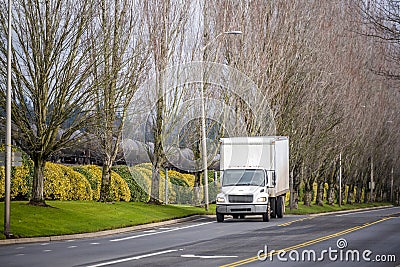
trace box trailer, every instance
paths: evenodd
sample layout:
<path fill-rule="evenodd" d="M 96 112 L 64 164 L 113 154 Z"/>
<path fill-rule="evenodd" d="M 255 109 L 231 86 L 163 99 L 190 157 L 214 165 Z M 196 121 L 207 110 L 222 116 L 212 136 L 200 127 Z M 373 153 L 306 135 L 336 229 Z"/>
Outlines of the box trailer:
<path fill-rule="evenodd" d="M 262 215 L 263 221 L 269 221 L 271 217 L 275 217 L 282 218 L 285 210 L 285 196 L 289 189 L 289 142 L 288 137 L 280 136 L 270 136 L 266 137 L 245 137 L 223 138 L 220 141 L 220 170 L 222 171 L 221 188 L 221 192 L 217 195 L 216 204 L 216 213 L 218 222 L 224 222 L 224 215 L 231 215 L 235 218 L 243 218 L 247 215 Z"/>

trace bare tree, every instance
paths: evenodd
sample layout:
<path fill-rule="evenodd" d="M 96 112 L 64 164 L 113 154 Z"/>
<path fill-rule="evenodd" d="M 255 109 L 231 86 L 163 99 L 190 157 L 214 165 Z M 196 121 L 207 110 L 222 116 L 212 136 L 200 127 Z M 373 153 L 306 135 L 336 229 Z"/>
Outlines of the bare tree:
<path fill-rule="evenodd" d="M 141 11 L 145 20 L 145 24 L 144 28 L 148 37 L 148 42 L 150 53 L 151 67 L 155 74 L 156 98 L 154 105 L 154 112 L 150 118 L 150 122 L 152 137 L 154 142 L 154 146 L 148 150 L 149 156 L 152 163 L 152 178 L 150 203 L 159 203 L 160 172 L 166 159 L 163 144 L 163 137 L 165 128 L 166 110 L 166 87 L 165 89 L 166 79 L 163 75 L 166 68 L 174 63 L 180 63 L 182 47 L 182 41 L 184 38 L 186 24 L 190 15 L 190 1 L 185 1 L 179 2 L 154 0 L 141 3 Z"/>
<path fill-rule="evenodd" d="M 357 1 L 353 4 L 354 10 L 362 15 L 363 19 L 358 23 L 361 23 L 365 26 L 359 32 L 364 35 L 377 39 L 378 42 L 383 41 L 387 48 L 382 51 L 386 57 L 386 63 L 384 67 L 382 66 L 374 69 L 377 73 L 392 79 L 400 80 L 400 74 L 399 70 L 400 60 L 400 7 L 397 0 L 380 1 L 376 0 L 371 0 L 367 1 Z"/>
<path fill-rule="evenodd" d="M 93 8 L 93 18 L 89 38 L 91 42 L 90 53 L 94 68 L 92 75 L 96 94 L 95 107 L 96 123 L 88 130 L 94 133 L 98 142 L 103 163 L 100 201 L 106 202 L 111 200 L 110 191 L 111 168 L 118 154 L 128 107 L 139 84 L 145 72 L 147 61 L 147 50 L 144 44 L 143 37 L 141 33 L 142 21 L 136 2 L 129 0 L 119 0 L 111 1 L 99 0 Z"/>
<path fill-rule="evenodd" d="M 43 174 L 46 160 L 55 152 L 70 145 L 81 136 L 83 127 L 90 119 L 90 113 L 93 96 L 90 90 L 90 83 L 89 76 L 91 68 L 86 47 L 88 41 L 85 34 L 90 18 L 90 8 L 93 3 L 89 0 L 79 1 L 39 1 L 21 0 L 14 2 L 13 17 L 12 78 L 12 84 L 14 93 L 12 97 L 12 119 L 14 140 L 31 158 L 34 163 L 33 185 L 30 203 L 34 205 L 45 205 L 43 190 Z M 7 17 L 6 6 L 3 0 L 1 4 L 0 21 L 1 40 L 0 44 L 1 62 L 5 64 L 6 55 Z M 1 82 L 0 105 L 4 111 L 6 106 L 5 82 Z M 1 69 L 1 80 L 5 79 L 5 70 Z"/>

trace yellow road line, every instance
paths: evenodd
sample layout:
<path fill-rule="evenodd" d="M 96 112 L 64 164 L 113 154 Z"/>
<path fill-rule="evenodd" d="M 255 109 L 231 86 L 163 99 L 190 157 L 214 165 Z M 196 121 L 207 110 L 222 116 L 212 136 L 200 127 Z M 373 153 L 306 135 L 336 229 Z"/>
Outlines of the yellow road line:
<path fill-rule="evenodd" d="M 302 218 L 291 221 L 277 225 L 278 226 L 288 226 L 292 224 L 292 223 L 299 222 L 310 219 L 315 218 L 313 217 L 304 217 L 306 218 Z"/>
<path fill-rule="evenodd" d="M 267 258 L 268 257 L 278 254 L 281 250 L 288 251 L 293 250 L 304 247 L 314 244 L 343 235 L 349 233 L 365 228 L 370 226 L 393 218 L 394 217 L 386 217 L 379 220 L 370 223 L 366 223 L 362 225 L 353 227 L 336 233 L 318 238 L 299 244 L 289 247 L 276 251 L 272 254 L 271 253 L 267 254 Z M 220 266 L 221 267 L 231 267 L 238 266 L 253 262 L 258 260 L 258 256 L 254 256 L 254 257 L 249 258 L 232 263 Z M 262 257 L 266 255 L 260 255 Z"/>

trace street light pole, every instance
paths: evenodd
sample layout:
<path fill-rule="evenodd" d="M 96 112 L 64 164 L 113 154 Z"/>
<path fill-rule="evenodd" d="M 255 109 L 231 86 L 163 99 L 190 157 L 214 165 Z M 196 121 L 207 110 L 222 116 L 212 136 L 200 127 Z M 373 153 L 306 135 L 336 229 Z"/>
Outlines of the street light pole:
<path fill-rule="evenodd" d="M 394 179 L 393 175 L 394 177 L 394 171 L 392 166 L 391 173 L 391 183 L 390 196 L 391 202 L 394 203 L 393 194 Z"/>
<path fill-rule="evenodd" d="M 12 28 L 11 24 L 12 14 L 12 0 L 8 0 L 8 34 L 7 57 L 7 83 L 6 106 L 6 144 L 5 177 L 5 201 L 4 224 L 4 235 L 8 238 L 12 236 L 10 229 L 10 197 L 11 175 L 11 152 L 12 154 L 11 145 L 11 47 L 12 41 L 11 43 Z"/>
<path fill-rule="evenodd" d="M 202 138 L 202 155 L 204 182 L 204 192 L 205 210 L 208 211 L 209 209 L 209 200 L 208 179 L 207 148 L 206 142 L 207 138 L 206 133 L 206 126 L 205 103 L 205 96 L 204 94 L 205 86 L 203 83 L 201 90 L 201 116 Z M 203 53 L 207 47 L 218 38 L 224 34 L 227 34 L 238 35 L 243 33 L 240 31 L 226 31 L 220 33 L 216 36 L 204 46 L 200 49 Z"/>
<path fill-rule="evenodd" d="M 207 157 L 206 132 L 205 111 L 205 110 L 204 87 L 204 85 L 201 89 L 201 117 L 202 137 L 202 155 L 204 178 L 204 185 L 205 205 L 205 210 L 208 211 L 209 209 L 209 203 L 208 182 L 208 172 Z"/>
<path fill-rule="evenodd" d="M 373 200 L 373 190 L 374 186 L 373 171 L 374 167 L 373 166 L 373 156 L 371 156 L 371 172 L 370 177 L 371 175 L 370 180 L 371 178 L 370 183 L 370 201 L 372 204 Z"/>
<path fill-rule="evenodd" d="M 339 207 L 341 207 L 342 199 L 342 155 L 340 152 L 339 157 Z"/>

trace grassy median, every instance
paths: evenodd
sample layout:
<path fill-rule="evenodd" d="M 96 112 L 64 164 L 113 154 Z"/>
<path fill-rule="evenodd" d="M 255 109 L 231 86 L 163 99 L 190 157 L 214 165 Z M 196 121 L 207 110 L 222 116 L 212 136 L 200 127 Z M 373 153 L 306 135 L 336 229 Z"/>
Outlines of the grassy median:
<path fill-rule="evenodd" d="M 340 208 L 338 204 L 331 205 L 317 206 L 319 205 L 306 206 L 300 203 L 298 209 L 294 209 L 290 210 L 289 208 L 286 208 L 285 214 L 303 215 L 312 214 L 331 212 L 332 212 L 344 210 L 350 210 L 366 208 L 377 207 L 391 205 L 391 203 L 379 202 L 375 202 L 377 203 L 369 203 L 349 204 L 341 205 L 341 207 Z"/>
<path fill-rule="evenodd" d="M 112 229 L 168 220 L 171 219 L 185 217 L 198 214 L 215 214 L 215 204 L 210 206 L 210 211 L 206 212 L 203 208 L 179 205 L 150 205 L 142 203 L 130 202 L 116 202 L 112 204 L 101 203 L 93 201 L 46 201 L 52 207 L 41 207 L 29 206 L 26 201 L 11 201 L 11 232 L 18 237 L 33 237 L 72 234 L 98 231 Z M 308 207 L 300 204 L 299 209 L 290 211 L 287 207 L 286 214 L 309 214 L 362 208 L 389 205 L 391 203 L 368 203 L 366 204 L 342 205 L 342 207 L 335 205 L 314 206 Z M 4 203 L 0 203 L 0 214 L 4 215 Z M 1 232 L 4 228 L 4 220 L 0 219 Z M 0 240 L 6 237 L 1 233 Z"/>
<path fill-rule="evenodd" d="M 26 201 L 11 201 L 11 232 L 18 237 L 31 237 L 60 235 L 98 231 L 112 229 L 168 220 L 198 214 L 206 214 L 204 208 L 176 205 L 148 205 L 143 203 L 127 202 L 116 202 L 111 204 L 92 201 L 45 201 L 52 207 L 41 207 L 29 206 Z M 4 215 L 4 203 L 0 203 L 0 214 Z M 3 218 L 0 223 L 1 231 L 5 228 Z M 5 239 L 4 235 L 0 233 L 0 239 Z"/>

